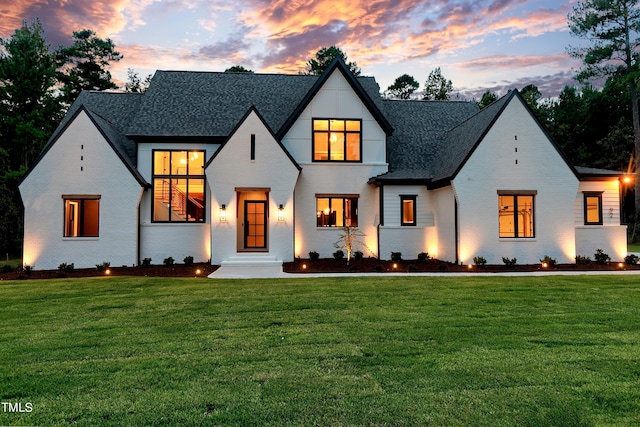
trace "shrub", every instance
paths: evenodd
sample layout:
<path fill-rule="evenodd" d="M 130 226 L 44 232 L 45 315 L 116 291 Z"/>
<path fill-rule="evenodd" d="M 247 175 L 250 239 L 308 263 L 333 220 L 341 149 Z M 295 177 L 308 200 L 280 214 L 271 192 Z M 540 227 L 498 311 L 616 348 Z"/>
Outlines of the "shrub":
<path fill-rule="evenodd" d="M 402 253 L 400 252 L 391 252 L 391 261 L 396 262 L 398 262 L 402 260 Z"/>
<path fill-rule="evenodd" d="M 163 264 L 166 266 L 170 266 L 174 265 L 175 260 L 171 256 L 167 258 L 166 257 L 163 261 Z"/>
<path fill-rule="evenodd" d="M 66 264 L 68 263 L 62 263 L 58 266 L 58 270 L 62 272 L 73 272 L 74 270 L 74 263 Z"/>
<path fill-rule="evenodd" d="M 594 255 L 594 258 L 597 263 L 601 264 L 605 264 L 611 260 L 610 256 L 607 254 L 601 249 L 597 249 Z"/>
<path fill-rule="evenodd" d="M 637 255 L 633 254 L 627 254 L 629 255 L 625 256 L 624 261 L 627 265 L 636 265 L 638 262 L 639 261 L 639 257 Z"/>
<path fill-rule="evenodd" d="M 344 259 L 345 254 L 344 251 L 340 249 L 333 253 L 333 255 L 334 259 L 339 261 L 340 260 Z"/>
<path fill-rule="evenodd" d="M 144 258 L 142 261 L 142 266 L 145 267 L 149 267 L 151 265 L 152 259 L 150 258 Z"/>
<path fill-rule="evenodd" d="M 415 264 L 411 264 L 407 267 L 407 271 L 411 272 L 416 271 L 417 271 L 417 266 Z"/>
<path fill-rule="evenodd" d="M 194 260 L 193 256 L 186 256 L 183 261 L 185 265 L 189 266 L 193 265 L 194 261 Z"/>
<path fill-rule="evenodd" d="M 577 255 L 575 258 L 576 264 L 585 265 L 589 264 L 591 263 L 591 259 L 587 256 L 585 256 Z"/>
<path fill-rule="evenodd" d="M 430 259 L 430 258 L 429 254 L 425 252 L 422 252 L 418 254 L 417 259 L 420 262 L 424 262 Z"/>
<path fill-rule="evenodd" d="M 32 265 L 23 265 L 22 270 L 27 274 L 29 274 L 34 271 L 34 266 Z"/>
<path fill-rule="evenodd" d="M 4 264 L 6 265 L 2 265 L 2 267 L 0 267 L 0 272 L 4 273 L 8 273 L 14 271 L 14 267 L 8 264 Z"/>
<path fill-rule="evenodd" d="M 557 260 L 547 255 L 546 255 L 539 261 L 543 264 L 545 264 L 549 267 L 554 267 L 557 262 Z"/>
<path fill-rule="evenodd" d="M 358 250 L 353 253 L 353 256 L 354 260 L 358 261 L 362 259 L 364 254 L 363 253 L 363 252 Z"/>
<path fill-rule="evenodd" d="M 484 257 L 480 256 L 475 256 L 473 259 L 474 264 L 478 266 L 482 266 L 486 265 L 487 261 Z"/>
<path fill-rule="evenodd" d="M 310 250 L 309 255 L 310 260 L 315 261 L 317 261 L 319 258 L 319 253 L 315 251 L 311 251 Z"/>
<path fill-rule="evenodd" d="M 100 264 L 96 264 L 96 267 L 97 271 L 103 271 L 110 266 L 110 262 L 104 262 Z"/>
<path fill-rule="evenodd" d="M 517 260 L 514 256 L 514 258 L 502 257 L 503 263 L 507 266 L 515 266 L 517 262 Z"/>

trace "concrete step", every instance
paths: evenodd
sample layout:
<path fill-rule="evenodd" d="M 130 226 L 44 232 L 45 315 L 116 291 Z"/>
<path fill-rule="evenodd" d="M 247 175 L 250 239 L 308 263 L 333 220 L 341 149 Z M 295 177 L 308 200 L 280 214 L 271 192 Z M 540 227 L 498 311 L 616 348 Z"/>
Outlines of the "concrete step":
<path fill-rule="evenodd" d="M 277 266 L 282 267 L 282 260 L 279 260 L 274 256 L 267 253 L 239 253 L 234 256 L 229 257 L 229 258 L 221 263 L 221 266 L 239 266 L 250 267 L 254 266 L 258 267 Z"/>

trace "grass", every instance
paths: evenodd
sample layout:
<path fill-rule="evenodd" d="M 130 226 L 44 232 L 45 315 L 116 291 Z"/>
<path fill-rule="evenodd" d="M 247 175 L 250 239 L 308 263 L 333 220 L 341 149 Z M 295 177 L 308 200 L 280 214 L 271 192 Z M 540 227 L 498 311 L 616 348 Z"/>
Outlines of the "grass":
<path fill-rule="evenodd" d="M 441 277 L 343 278 L 272 280 L 221 280 L 124 277 L 3 282 L 0 286 L 0 401 L 32 405 L 32 412 L 0 412 L 0 425 L 234 425 L 243 426 L 330 425 L 619 426 L 640 425 L 640 276 L 581 276 L 445 278 Z"/>
<path fill-rule="evenodd" d="M 636 243 L 629 243 L 628 246 L 627 251 L 630 252 L 640 253 L 640 244 Z"/>

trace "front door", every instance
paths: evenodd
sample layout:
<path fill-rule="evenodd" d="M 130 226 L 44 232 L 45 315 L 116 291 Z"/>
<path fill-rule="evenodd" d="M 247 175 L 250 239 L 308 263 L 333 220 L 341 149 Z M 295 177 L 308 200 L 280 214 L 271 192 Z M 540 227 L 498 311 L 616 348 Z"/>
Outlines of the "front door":
<path fill-rule="evenodd" d="M 244 248 L 248 250 L 257 249 L 267 249 L 267 201 L 245 200 L 244 203 Z"/>

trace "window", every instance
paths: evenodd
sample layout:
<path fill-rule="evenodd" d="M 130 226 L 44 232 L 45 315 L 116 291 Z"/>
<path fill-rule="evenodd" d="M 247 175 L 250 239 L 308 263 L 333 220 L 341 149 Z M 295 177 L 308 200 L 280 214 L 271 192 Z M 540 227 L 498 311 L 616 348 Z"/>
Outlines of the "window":
<path fill-rule="evenodd" d="M 416 226 L 416 195 L 400 195 L 401 203 L 401 226 Z"/>
<path fill-rule="evenodd" d="M 361 120 L 325 119 L 313 119 L 313 161 L 359 162 L 361 161 Z"/>
<path fill-rule="evenodd" d="M 63 196 L 64 206 L 64 237 L 99 237 L 99 214 L 100 196 L 88 196 Z"/>
<path fill-rule="evenodd" d="M 333 227 L 358 226 L 357 215 L 357 204 L 358 200 L 357 196 L 344 197 L 322 196 L 317 196 L 316 201 L 316 205 L 317 227 Z"/>
<path fill-rule="evenodd" d="M 205 151 L 153 151 L 153 191 L 154 197 L 152 221 L 161 222 L 203 222 L 205 218 L 205 186 L 204 167 Z"/>
<path fill-rule="evenodd" d="M 585 225 L 603 225 L 602 210 L 602 193 L 584 193 L 584 221 Z"/>
<path fill-rule="evenodd" d="M 504 238 L 531 238 L 535 237 L 534 230 L 534 202 L 535 192 L 520 193 L 514 194 L 502 194 L 499 192 L 498 214 L 499 218 L 499 237 Z"/>

